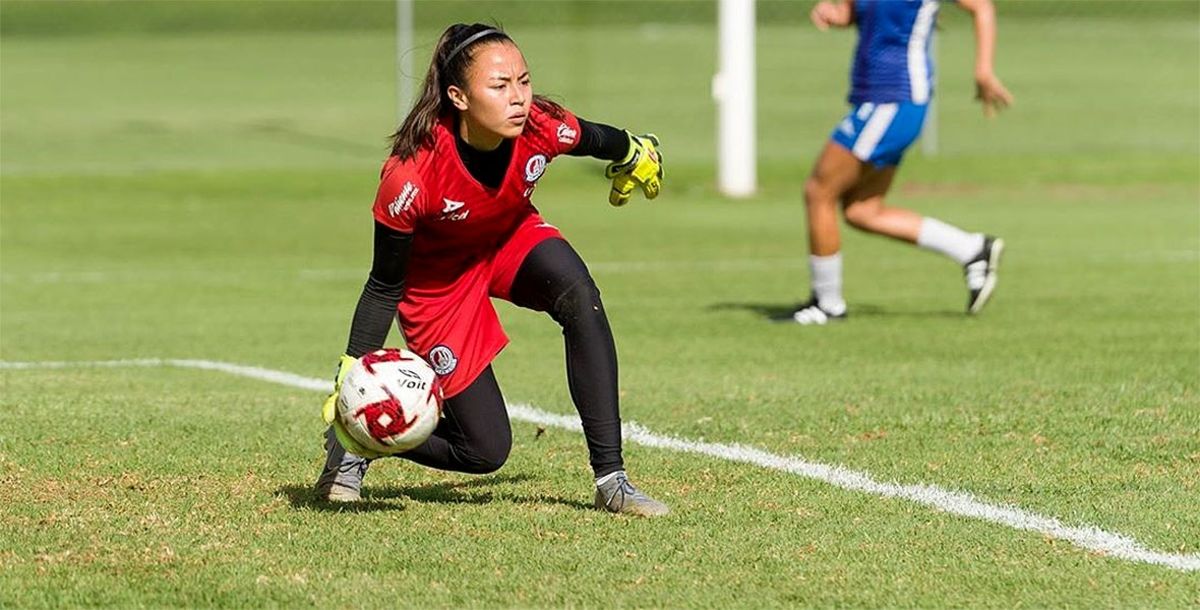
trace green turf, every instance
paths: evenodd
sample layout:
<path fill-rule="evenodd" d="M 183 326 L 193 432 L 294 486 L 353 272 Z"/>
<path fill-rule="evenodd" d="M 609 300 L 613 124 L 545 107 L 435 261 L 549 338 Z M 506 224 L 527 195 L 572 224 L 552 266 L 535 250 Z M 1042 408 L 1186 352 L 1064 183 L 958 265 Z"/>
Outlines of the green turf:
<path fill-rule="evenodd" d="M 983 316 L 967 320 L 959 270 L 938 257 L 863 234 L 844 233 L 850 323 L 823 329 L 778 326 L 764 320 L 807 294 L 801 178 L 841 112 L 851 34 L 817 34 L 797 23 L 759 29 L 760 195 L 746 202 L 720 199 L 712 186 L 714 30 L 705 24 L 512 26 L 533 67 L 535 84 L 584 116 L 662 135 L 669 177 L 661 200 L 611 210 L 597 161 L 563 159 L 545 177 L 536 202 L 583 254 L 603 291 L 621 357 L 623 415 L 658 433 L 754 447 L 864 471 L 881 480 L 931 484 L 1125 535 L 1161 552 L 1200 553 L 1200 46 L 1195 17 L 1087 18 L 1069 13 L 1002 21 L 999 71 L 1019 100 L 1008 116 L 986 123 L 970 100 L 970 24 L 949 14 L 942 28 L 941 155 L 908 159 L 892 200 L 953 223 L 1003 235 L 1010 245 L 996 299 Z M 1200 604 L 1198 575 L 1104 557 L 1049 538 L 746 465 L 630 445 L 625 454 L 635 480 L 673 506 L 675 515 L 655 522 L 610 517 L 588 509 L 590 481 L 581 436 L 517 422 L 512 459 L 498 475 L 480 478 L 443 474 L 392 461 L 374 467 L 362 507 L 331 511 L 306 493 L 320 465 L 318 394 L 202 370 L 76 369 L 0 372 L 0 607 L 492 606 L 1194 607 Z M 24 361 L 170 357 L 221 360 L 326 378 L 339 352 L 369 261 L 369 214 L 384 139 L 394 120 L 393 42 L 385 28 L 350 27 L 148 33 L 130 25 L 85 36 L 12 35 L 10 23 L 0 46 L 0 360 Z M 498 304 L 513 342 L 495 363 L 507 399 L 570 415 L 558 328 L 545 317 Z M 648 56 L 661 63 L 652 87 L 634 71 Z M 421 21 L 420 43 L 427 45 L 434 25 Z"/>

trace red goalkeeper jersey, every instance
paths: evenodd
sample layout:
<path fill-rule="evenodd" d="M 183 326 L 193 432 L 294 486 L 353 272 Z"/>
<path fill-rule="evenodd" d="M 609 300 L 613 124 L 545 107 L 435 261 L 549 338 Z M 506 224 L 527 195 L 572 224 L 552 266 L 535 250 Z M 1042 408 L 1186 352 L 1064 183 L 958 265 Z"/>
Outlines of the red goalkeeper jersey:
<path fill-rule="evenodd" d="M 373 212 L 379 222 L 401 232 L 413 234 L 406 284 L 410 286 L 447 283 L 459 276 L 475 261 L 496 250 L 529 215 L 538 213 L 531 203 L 531 196 L 550 160 L 571 150 L 578 143 L 579 125 L 575 116 L 565 110 L 558 119 L 534 103 L 522 134 L 515 139 L 508 168 L 498 188 L 490 188 L 479 183 L 468 171 L 458 154 L 452 119 L 441 119 L 434 128 L 432 146 L 422 147 L 414 157 L 403 161 L 393 156 L 385 162 Z"/>
<path fill-rule="evenodd" d="M 432 146 L 423 147 L 414 157 L 404 161 L 392 156 L 385 164 L 373 211 L 377 221 L 393 229 L 413 235 L 398 318 L 408 347 L 425 358 L 439 375 L 448 399 L 466 388 L 508 342 L 489 297 L 509 298 L 509 289 L 524 257 L 542 240 L 562 236 L 558 229 L 544 222 L 529 200 L 550 159 L 573 149 L 579 141 L 579 122 L 570 112 L 556 118 L 534 104 L 522 134 L 513 141 L 509 164 L 497 188 L 485 186 L 469 173 L 458 152 L 452 119 L 441 120 L 434 129 Z"/>

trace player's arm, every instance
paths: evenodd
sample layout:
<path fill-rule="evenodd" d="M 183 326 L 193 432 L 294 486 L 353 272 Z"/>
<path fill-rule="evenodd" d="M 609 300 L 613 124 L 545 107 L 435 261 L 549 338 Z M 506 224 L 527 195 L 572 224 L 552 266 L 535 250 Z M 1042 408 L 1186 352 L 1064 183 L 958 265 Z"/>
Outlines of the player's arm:
<path fill-rule="evenodd" d="M 823 0 L 815 5 L 810 13 L 810 20 L 820 31 L 825 31 L 832 27 L 848 27 L 854 23 L 854 6 L 852 0 Z"/>
<path fill-rule="evenodd" d="M 412 234 L 401 232 L 376 221 L 374 235 L 374 255 L 371 271 L 362 291 L 352 319 L 347 349 L 339 360 L 338 370 L 335 376 L 334 389 L 322 405 L 322 416 L 326 423 L 333 423 L 336 399 L 343 379 L 358 358 L 365 354 L 383 347 L 396 314 L 397 307 L 403 295 L 404 282 L 412 239 Z"/>
<path fill-rule="evenodd" d="M 396 314 L 397 307 L 403 295 L 404 282 L 412 239 L 411 234 L 401 232 L 376 221 L 374 232 L 374 251 L 372 267 L 359 299 L 351 325 L 346 355 L 356 358 L 383 347 Z"/>
<path fill-rule="evenodd" d="M 992 0 L 958 0 L 959 5 L 973 15 L 976 43 L 976 58 L 975 67 L 976 97 L 982 105 L 985 115 L 991 118 L 998 111 L 1012 104 L 1013 97 L 994 72 L 994 57 L 996 37 L 996 23 L 995 8 Z"/>
<path fill-rule="evenodd" d="M 621 206 L 628 202 L 635 187 L 640 187 L 647 199 L 656 198 L 661 189 L 661 181 L 663 177 L 662 158 L 657 149 L 659 142 L 654 134 L 638 135 L 603 124 L 590 122 L 576 117 L 580 127 L 578 142 L 567 154 L 575 156 L 589 156 L 610 161 L 606 169 L 606 177 L 613 180 L 608 201 L 615 206 Z"/>
<path fill-rule="evenodd" d="M 565 153 L 571 156 L 588 156 L 609 161 L 617 161 L 622 159 L 628 154 L 630 146 L 630 139 L 625 131 L 605 124 L 592 122 L 576 117 L 579 125 L 579 134 L 577 144 L 570 150 Z"/>

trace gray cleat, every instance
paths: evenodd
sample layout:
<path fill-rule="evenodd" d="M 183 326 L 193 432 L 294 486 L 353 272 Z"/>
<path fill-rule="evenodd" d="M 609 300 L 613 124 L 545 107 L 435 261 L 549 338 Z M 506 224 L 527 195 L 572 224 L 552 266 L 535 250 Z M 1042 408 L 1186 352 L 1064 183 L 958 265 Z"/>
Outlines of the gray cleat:
<path fill-rule="evenodd" d="M 361 498 L 361 490 L 363 478 L 371 461 L 347 452 L 337 440 L 332 427 L 327 429 L 325 445 L 327 457 L 324 467 L 315 487 L 317 499 L 332 502 L 358 502 Z"/>
<path fill-rule="evenodd" d="M 611 512 L 646 517 L 662 516 L 670 512 L 669 508 L 664 504 L 650 497 L 633 486 L 624 471 L 619 471 L 602 484 L 597 486 L 594 502 L 595 508 Z"/>

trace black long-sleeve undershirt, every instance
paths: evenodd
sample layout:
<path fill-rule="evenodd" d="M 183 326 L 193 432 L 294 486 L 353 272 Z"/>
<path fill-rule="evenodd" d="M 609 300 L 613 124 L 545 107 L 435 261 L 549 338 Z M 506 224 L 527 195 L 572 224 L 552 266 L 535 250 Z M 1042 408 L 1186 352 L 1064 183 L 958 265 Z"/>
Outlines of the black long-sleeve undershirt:
<path fill-rule="evenodd" d="M 383 347 L 395 316 L 397 306 L 402 297 L 412 236 L 376 222 L 374 229 L 374 256 L 371 271 L 356 307 L 350 330 L 346 355 L 357 357 Z M 580 130 L 578 144 L 566 154 L 573 156 L 587 156 L 612 161 L 622 159 L 628 154 L 629 139 L 624 131 L 604 124 L 578 119 Z M 482 184 L 494 188 L 499 186 L 511 160 L 512 140 L 506 140 L 494 151 L 482 151 L 472 148 L 460 138 L 456 138 L 457 149 L 464 165 L 472 176 Z"/>
<path fill-rule="evenodd" d="M 578 119 L 580 127 L 579 141 L 574 148 L 566 153 L 571 156 L 587 156 L 610 161 L 622 160 L 629 152 L 630 140 L 624 131 L 608 125 Z"/>
<path fill-rule="evenodd" d="M 346 354 L 356 358 L 383 347 L 403 293 L 404 281 L 412 240 L 412 234 L 402 233 L 376 221 L 374 227 L 374 254 L 372 267 L 355 310 L 350 330 Z"/>

